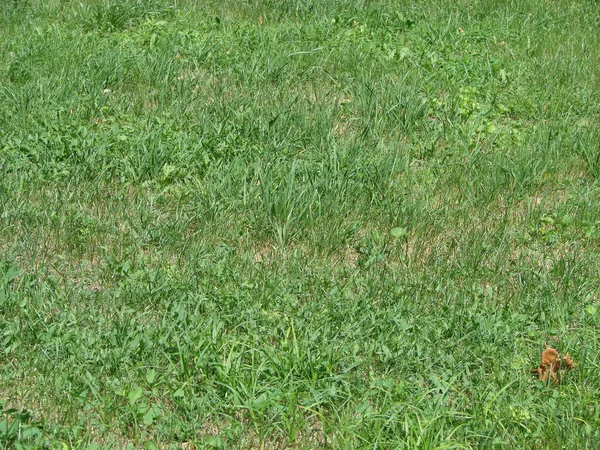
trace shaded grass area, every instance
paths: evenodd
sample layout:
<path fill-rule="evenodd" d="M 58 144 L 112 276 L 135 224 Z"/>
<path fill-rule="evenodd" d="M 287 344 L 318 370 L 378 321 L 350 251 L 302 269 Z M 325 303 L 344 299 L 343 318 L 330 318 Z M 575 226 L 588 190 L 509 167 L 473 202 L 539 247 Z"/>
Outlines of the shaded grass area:
<path fill-rule="evenodd" d="M 245 2 L 138 1 L 40 2 L 10 2 L 0 13 L 0 172 L 0 444 L 11 448 L 312 448 L 594 448 L 600 426 L 598 365 L 600 202 L 600 90 L 600 11 L 596 2 L 405 2 L 277 1 Z M 559 386 L 542 384 L 530 376 L 546 343 L 570 352 L 577 366 Z"/>

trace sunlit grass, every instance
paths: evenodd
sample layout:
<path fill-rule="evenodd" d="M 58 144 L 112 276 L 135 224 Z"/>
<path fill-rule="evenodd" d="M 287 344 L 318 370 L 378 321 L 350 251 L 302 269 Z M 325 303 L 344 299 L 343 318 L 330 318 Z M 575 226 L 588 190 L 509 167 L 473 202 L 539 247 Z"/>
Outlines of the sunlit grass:
<path fill-rule="evenodd" d="M 25 1 L 14 0 L 0 9 L 0 447 L 11 448 L 593 448 L 600 435 L 598 359 L 600 228 L 600 89 L 600 10 L 595 2 L 462 2 L 320 1 L 202 2 L 161 0 Z M 547 343 L 571 354 L 577 367 L 558 385 L 542 383 L 531 376 Z"/>

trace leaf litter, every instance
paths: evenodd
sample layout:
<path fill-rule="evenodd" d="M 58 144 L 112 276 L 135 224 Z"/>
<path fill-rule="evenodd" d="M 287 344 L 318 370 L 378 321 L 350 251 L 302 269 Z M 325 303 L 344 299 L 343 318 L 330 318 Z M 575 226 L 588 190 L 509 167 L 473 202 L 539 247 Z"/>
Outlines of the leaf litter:
<path fill-rule="evenodd" d="M 541 361 L 539 367 L 531 372 L 533 374 L 542 381 L 551 380 L 556 383 L 560 383 L 564 371 L 572 370 L 575 366 L 574 362 L 568 352 L 561 358 L 557 350 L 546 345 L 546 349 L 541 353 Z M 563 368 L 563 372 L 559 371 Z"/>

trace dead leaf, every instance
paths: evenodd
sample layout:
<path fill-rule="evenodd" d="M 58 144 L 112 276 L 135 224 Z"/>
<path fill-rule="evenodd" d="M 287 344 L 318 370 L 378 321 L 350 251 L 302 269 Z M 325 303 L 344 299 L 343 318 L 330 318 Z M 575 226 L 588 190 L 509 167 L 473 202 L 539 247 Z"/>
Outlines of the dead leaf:
<path fill-rule="evenodd" d="M 556 383 L 560 383 L 560 376 L 561 362 L 563 368 L 566 370 L 570 370 L 574 368 L 574 362 L 568 353 L 561 359 L 557 350 L 547 346 L 545 350 L 542 352 L 540 366 L 531 373 L 535 375 L 542 381 L 546 381 L 549 379 Z"/>
<path fill-rule="evenodd" d="M 547 347 L 542 353 L 542 363 L 546 366 L 550 366 L 554 365 L 558 360 L 559 362 L 559 355 L 557 350 L 549 347 Z"/>
<path fill-rule="evenodd" d="M 573 359 L 570 356 L 568 352 L 567 353 L 563 358 L 563 362 L 566 370 L 572 370 L 575 366 Z"/>

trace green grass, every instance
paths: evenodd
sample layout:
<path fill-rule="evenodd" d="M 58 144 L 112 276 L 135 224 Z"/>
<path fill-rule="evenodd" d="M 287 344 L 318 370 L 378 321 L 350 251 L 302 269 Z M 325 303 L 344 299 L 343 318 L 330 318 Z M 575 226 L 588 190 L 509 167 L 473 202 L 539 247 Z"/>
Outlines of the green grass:
<path fill-rule="evenodd" d="M 251 1 L 101 0 L 77 1 L 6 0 L 0 14 L 0 448 L 184 448 L 423 448 L 592 449 L 600 439 L 600 8 L 596 1 L 507 1 L 277 0 Z M 577 365 L 557 386 L 531 377 L 546 343 L 572 355 Z"/>

